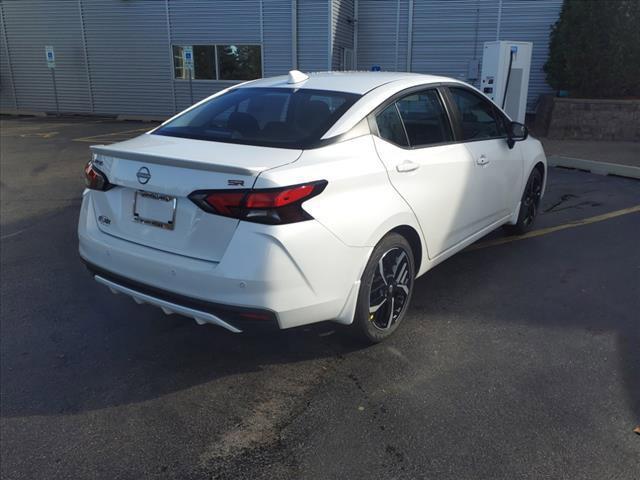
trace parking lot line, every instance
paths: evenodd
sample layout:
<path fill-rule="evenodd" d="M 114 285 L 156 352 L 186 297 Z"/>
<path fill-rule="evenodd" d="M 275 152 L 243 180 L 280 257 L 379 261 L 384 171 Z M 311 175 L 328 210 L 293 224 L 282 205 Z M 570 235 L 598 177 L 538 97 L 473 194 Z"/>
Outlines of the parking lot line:
<path fill-rule="evenodd" d="M 473 251 L 526 239 L 537 237 L 563 230 L 599 222 L 624 215 L 640 212 L 640 205 L 614 211 L 580 220 L 578 220 L 556 226 L 531 231 L 523 235 L 501 238 L 475 244 L 467 248 L 466 251 Z"/>
<path fill-rule="evenodd" d="M 150 130 L 155 127 L 144 127 L 146 128 L 141 128 L 129 130 L 100 134 L 92 136 L 84 137 L 73 139 L 74 142 L 87 142 L 89 143 L 98 142 L 106 139 L 107 141 L 112 140 L 113 142 L 118 141 L 125 140 L 131 137 L 129 134 L 134 133 L 145 132 Z M 112 137 L 116 137 L 115 139 Z"/>

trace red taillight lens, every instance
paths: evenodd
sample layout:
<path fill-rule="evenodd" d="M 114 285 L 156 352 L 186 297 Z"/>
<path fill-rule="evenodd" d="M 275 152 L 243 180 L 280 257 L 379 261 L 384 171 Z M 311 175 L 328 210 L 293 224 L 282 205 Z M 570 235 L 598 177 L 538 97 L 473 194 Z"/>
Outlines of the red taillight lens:
<path fill-rule="evenodd" d="M 302 207 L 303 202 L 319 194 L 327 185 L 327 181 L 318 181 L 309 183 L 274 189 L 246 190 L 196 191 L 188 197 L 201 208 L 206 211 L 220 215 L 258 223 L 273 224 L 284 224 L 307 220 L 312 218 Z"/>
<path fill-rule="evenodd" d="M 246 208 L 275 208 L 282 207 L 287 205 L 304 199 L 314 192 L 315 184 L 306 184 L 273 191 L 254 191 L 249 193 L 246 200 Z"/>
<path fill-rule="evenodd" d="M 85 179 L 85 183 L 87 188 L 95 190 L 105 191 L 113 187 L 109 182 L 105 174 L 96 168 L 91 161 L 87 163 L 84 169 Z"/>
<path fill-rule="evenodd" d="M 204 201 L 214 209 L 216 213 L 226 216 L 235 216 L 238 214 L 243 202 L 246 192 L 242 191 L 233 191 L 231 192 L 217 192 L 208 194 L 204 197 Z"/>

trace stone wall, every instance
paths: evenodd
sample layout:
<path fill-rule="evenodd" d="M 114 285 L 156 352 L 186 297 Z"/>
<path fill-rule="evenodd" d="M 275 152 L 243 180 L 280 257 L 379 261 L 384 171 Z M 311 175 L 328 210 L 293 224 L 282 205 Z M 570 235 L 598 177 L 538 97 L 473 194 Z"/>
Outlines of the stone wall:
<path fill-rule="evenodd" d="M 556 139 L 599 140 L 632 141 L 640 141 L 640 100 L 577 99 L 565 98 L 554 98 L 553 106 L 547 136 Z"/>

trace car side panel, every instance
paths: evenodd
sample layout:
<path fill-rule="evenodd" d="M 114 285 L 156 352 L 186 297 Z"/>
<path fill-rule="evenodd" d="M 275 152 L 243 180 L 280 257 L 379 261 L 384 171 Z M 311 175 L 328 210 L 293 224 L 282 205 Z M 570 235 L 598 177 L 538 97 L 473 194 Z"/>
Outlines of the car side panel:
<path fill-rule="evenodd" d="M 401 225 L 408 225 L 420 232 L 417 220 L 410 207 L 391 185 L 385 168 L 376 153 L 371 135 L 365 135 L 360 137 L 314 149 L 304 151 L 300 158 L 294 163 L 263 172 L 257 179 L 255 188 L 266 188 L 317 180 L 328 180 L 328 185 L 320 195 L 304 203 L 304 209 L 349 247 L 374 247 L 387 232 Z M 427 253 L 423 241 L 423 251 Z"/>
<path fill-rule="evenodd" d="M 546 183 L 547 171 L 548 169 L 546 156 L 540 141 L 533 137 L 529 137 L 525 140 L 515 144 L 521 149 L 524 165 L 522 187 L 523 189 L 532 170 L 538 163 L 542 163 L 545 170 L 544 187 L 546 187 Z M 544 195 L 545 188 L 542 193 Z"/>
<path fill-rule="evenodd" d="M 482 226 L 483 228 L 510 215 L 512 211 L 514 200 L 519 199 L 522 193 L 520 188 L 523 171 L 522 151 L 517 144 L 512 150 L 508 147 L 506 138 L 495 138 L 491 139 L 464 143 L 476 164 L 475 174 L 478 178 L 478 183 L 482 189 L 479 196 L 480 201 L 473 207 L 479 209 L 479 218 L 483 219 Z M 482 158 L 485 163 L 478 165 Z"/>
<path fill-rule="evenodd" d="M 519 214 L 521 198 L 527 181 L 534 167 L 539 163 L 544 166 L 544 173 L 542 195 L 545 193 L 547 181 L 548 167 L 546 157 L 541 142 L 531 136 L 523 141 L 516 142 L 515 148 L 519 150 L 522 157 L 523 165 L 522 174 L 518 185 L 513 187 L 512 208 L 512 216 L 508 223 L 515 224 Z"/>

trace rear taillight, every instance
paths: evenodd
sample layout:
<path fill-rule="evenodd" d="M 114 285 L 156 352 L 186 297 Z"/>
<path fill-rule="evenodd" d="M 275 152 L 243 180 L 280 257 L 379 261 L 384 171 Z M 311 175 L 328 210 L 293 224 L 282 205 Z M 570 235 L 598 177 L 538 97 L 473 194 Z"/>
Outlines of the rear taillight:
<path fill-rule="evenodd" d="M 99 170 L 94 166 L 92 161 L 89 161 L 84 169 L 86 187 L 93 190 L 97 190 L 104 191 L 108 190 L 113 187 L 109 182 L 105 174 Z"/>
<path fill-rule="evenodd" d="M 252 222 L 268 224 L 284 224 L 313 219 L 302 207 L 302 203 L 321 193 L 328 183 L 324 180 L 304 184 L 272 189 L 240 190 L 222 190 L 200 191 L 193 192 L 189 197 L 194 203 L 207 212 Z"/>

